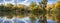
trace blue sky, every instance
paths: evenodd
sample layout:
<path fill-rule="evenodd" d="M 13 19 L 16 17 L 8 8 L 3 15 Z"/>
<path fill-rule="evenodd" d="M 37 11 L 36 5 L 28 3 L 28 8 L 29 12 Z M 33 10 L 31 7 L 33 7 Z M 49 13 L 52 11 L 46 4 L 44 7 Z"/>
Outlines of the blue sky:
<path fill-rule="evenodd" d="M 17 1 L 18 4 L 22 4 L 29 5 L 31 1 L 33 1 L 37 3 L 38 5 L 38 2 L 42 1 L 40 0 L 0 0 L 0 3 L 16 3 Z M 52 4 L 56 2 L 56 0 L 48 0 L 47 4 L 48 2 L 48 4 Z"/>

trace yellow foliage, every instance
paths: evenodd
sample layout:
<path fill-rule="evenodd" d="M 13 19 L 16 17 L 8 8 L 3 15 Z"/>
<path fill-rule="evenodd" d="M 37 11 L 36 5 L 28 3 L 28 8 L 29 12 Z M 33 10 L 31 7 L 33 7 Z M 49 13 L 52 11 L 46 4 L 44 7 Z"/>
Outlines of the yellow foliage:
<path fill-rule="evenodd" d="M 11 15 L 9 16 L 6 17 L 10 19 L 14 16 Z"/>
<path fill-rule="evenodd" d="M 14 5 L 9 3 L 9 4 L 6 5 L 6 7 L 14 8 L 13 7 Z"/>
<path fill-rule="evenodd" d="M 16 17 L 20 18 L 23 18 L 23 15 L 19 15 Z"/>
<path fill-rule="evenodd" d="M 31 21 L 36 20 L 36 17 L 33 15 L 32 15 L 29 17 Z"/>
<path fill-rule="evenodd" d="M 60 1 L 56 2 L 55 7 L 56 8 L 58 8 L 60 6 L 60 2 L 58 2 Z"/>
<path fill-rule="evenodd" d="M 47 4 L 46 10 L 47 10 L 48 12 L 49 8 L 53 8 L 53 5 L 51 4 Z"/>
<path fill-rule="evenodd" d="M 17 7 L 20 8 L 25 8 L 26 6 L 22 4 L 18 4 Z"/>

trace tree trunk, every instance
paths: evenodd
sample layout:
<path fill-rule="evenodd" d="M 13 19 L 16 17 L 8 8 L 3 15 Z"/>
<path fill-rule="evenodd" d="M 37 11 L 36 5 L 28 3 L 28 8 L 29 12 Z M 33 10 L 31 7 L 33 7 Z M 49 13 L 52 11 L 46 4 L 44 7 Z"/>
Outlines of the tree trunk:
<path fill-rule="evenodd" d="M 47 0 L 42 0 L 41 3 L 41 7 L 43 10 L 43 15 L 41 16 L 39 21 L 41 22 L 39 23 L 47 23 L 47 20 L 45 14 L 46 16 L 46 9 L 45 9 L 47 4 Z"/>

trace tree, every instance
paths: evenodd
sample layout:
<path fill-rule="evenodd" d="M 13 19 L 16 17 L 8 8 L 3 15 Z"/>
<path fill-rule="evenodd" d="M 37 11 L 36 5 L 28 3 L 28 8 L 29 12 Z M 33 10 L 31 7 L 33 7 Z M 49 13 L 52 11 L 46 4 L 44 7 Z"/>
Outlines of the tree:
<path fill-rule="evenodd" d="M 10 15 L 12 11 L 11 12 L 11 8 L 9 8 L 4 5 L 0 5 L 0 16 L 9 16 Z"/>
<path fill-rule="evenodd" d="M 32 15 L 33 13 L 36 17 L 37 15 L 37 19 L 42 13 L 43 15 L 43 9 L 39 8 L 39 6 L 35 6 L 33 10 L 32 8 Z"/>
<path fill-rule="evenodd" d="M 57 1 L 55 7 L 56 8 L 55 12 L 57 15 L 56 14 L 56 19 L 57 23 L 60 23 L 60 16 L 59 18 L 60 14 L 60 1 Z"/>
<path fill-rule="evenodd" d="M 40 23 L 47 23 L 47 20 L 45 14 L 46 16 L 46 9 L 45 9 L 47 4 L 47 0 L 42 0 L 40 3 L 41 7 L 43 10 L 43 14 L 40 18 Z"/>
<path fill-rule="evenodd" d="M 6 7 L 13 8 L 14 8 L 14 5 L 10 3 L 6 5 Z"/>
<path fill-rule="evenodd" d="M 35 2 L 31 2 L 30 5 L 31 11 L 33 11 L 36 7 L 36 3 Z M 32 17 L 30 17 L 31 22 L 34 23 L 35 23 L 35 17 L 33 17 L 35 15 L 31 15 Z M 31 12 L 31 13 L 35 14 L 32 12 Z M 34 19 L 33 20 L 33 18 L 34 18 Z"/>
<path fill-rule="evenodd" d="M 34 15 L 33 15 L 29 17 L 31 21 L 31 23 L 35 23 L 36 19 Z"/>
<path fill-rule="evenodd" d="M 12 4 L 7 4 L 9 5 L 0 5 L 0 16 L 8 16 L 10 19 L 12 17 L 13 13 L 12 14 L 13 8 L 12 10 L 13 6 Z"/>
<path fill-rule="evenodd" d="M 43 9 L 39 7 L 36 3 L 32 2 L 30 5 L 31 9 L 31 13 L 35 15 L 33 16 L 36 16 L 39 20 L 40 15 L 43 13 Z"/>
<path fill-rule="evenodd" d="M 3 17 L 4 15 L 2 11 L 4 7 L 3 3 L 1 6 L 0 4 L 0 17 Z"/>
<path fill-rule="evenodd" d="M 32 8 L 33 10 L 36 5 L 36 3 L 32 1 L 30 4 L 31 11 L 32 10 Z"/>

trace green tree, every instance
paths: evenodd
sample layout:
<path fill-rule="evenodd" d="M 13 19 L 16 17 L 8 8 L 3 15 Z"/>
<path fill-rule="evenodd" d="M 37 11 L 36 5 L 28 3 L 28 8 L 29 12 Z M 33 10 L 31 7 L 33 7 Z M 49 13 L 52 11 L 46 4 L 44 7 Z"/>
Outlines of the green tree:
<path fill-rule="evenodd" d="M 35 6 L 33 10 L 32 8 L 32 15 L 33 13 L 36 17 L 37 15 L 37 19 L 43 12 L 43 9 L 39 8 L 39 6 Z"/>
<path fill-rule="evenodd" d="M 29 17 L 31 21 L 31 23 L 35 23 L 36 19 L 33 15 Z"/>
<path fill-rule="evenodd" d="M 35 15 L 33 16 L 36 16 L 39 20 L 40 15 L 43 13 L 43 9 L 38 6 L 35 2 L 31 2 L 30 6 L 31 8 L 31 13 Z M 33 19 L 33 21 L 34 21 L 34 20 Z"/>
<path fill-rule="evenodd" d="M 6 7 L 13 8 L 14 8 L 14 5 L 10 3 L 6 5 Z"/>
<path fill-rule="evenodd" d="M 6 5 L 0 5 L 0 16 L 8 16 L 12 15 L 12 8 L 9 7 L 9 5 L 5 6 Z M 12 4 L 11 5 L 13 8 Z"/>
<path fill-rule="evenodd" d="M 3 17 L 4 15 L 2 11 L 4 7 L 4 5 L 2 3 L 0 6 L 0 17 Z"/>
<path fill-rule="evenodd" d="M 40 3 L 41 6 L 40 6 L 43 10 L 43 14 L 40 18 L 40 23 L 47 23 L 47 20 L 45 14 L 46 16 L 46 9 L 45 9 L 47 4 L 47 0 L 42 0 Z"/>
<path fill-rule="evenodd" d="M 30 5 L 31 11 L 34 11 L 32 10 L 35 8 L 36 4 L 35 2 L 31 2 Z M 31 18 L 36 18 L 32 16 L 33 17 L 30 17 L 31 22 L 34 23 L 35 21 L 35 20 Z M 32 13 L 32 12 L 31 12 L 31 13 Z"/>
<path fill-rule="evenodd" d="M 37 4 L 36 3 L 32 1 L 30 4 L 31 11 L 33 8 L 34 10 L 34 8 Z"/>

